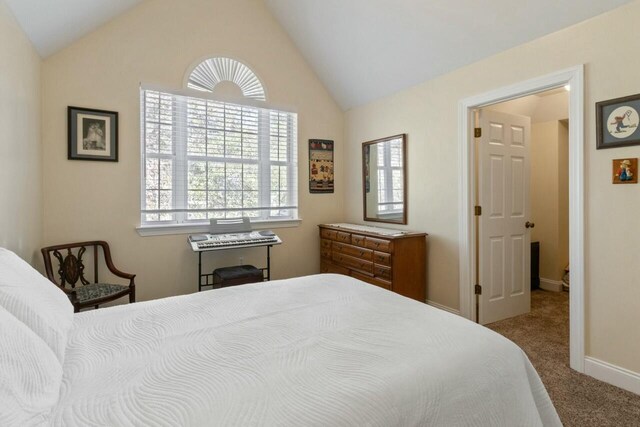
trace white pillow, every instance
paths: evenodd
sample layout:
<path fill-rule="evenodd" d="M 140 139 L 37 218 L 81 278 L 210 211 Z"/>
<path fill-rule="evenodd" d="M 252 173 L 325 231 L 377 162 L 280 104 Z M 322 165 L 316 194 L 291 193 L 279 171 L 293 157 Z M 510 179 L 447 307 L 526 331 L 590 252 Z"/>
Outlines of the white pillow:
<path fill-rule="evenodd" d="M 27 326 L 47 344 L 56 356 L 61 364 L 63 363 L 68 334 L 73 322 L 73 307 L 65 293 L 14 253 L 4 248 L 0 248 L 0 305 L 16 318 Z"/>
<path fill-rule="evenodd" d="M 59 394 L 62 381 L 62 367 L 56 356 L 45 342 L 28 327 L 0 306 L 0 425 L 9 427 L 16 426 L 30 426 L 49 425 L 49 418 L 52 410 L 59 400 Z"/>

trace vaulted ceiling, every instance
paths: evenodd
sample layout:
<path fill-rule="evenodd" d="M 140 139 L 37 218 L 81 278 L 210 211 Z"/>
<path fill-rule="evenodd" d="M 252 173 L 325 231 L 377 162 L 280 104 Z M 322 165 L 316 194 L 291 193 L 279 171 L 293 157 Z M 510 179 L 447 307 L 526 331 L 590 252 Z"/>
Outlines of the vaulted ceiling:
<path fill-rule="evenodd" d="M 342 107 L 347 109 L 393 93 L 507 49 L 575 24 L 629 2 L 630 0 L 373 0 L 265 0 L 273 13 Z"/>
<path fill-rule="evenodd" d="M 345 109 L 360 105 L 435 77 L 499 52 L 588 19 L 622 5 L 633 0 L 348 0 L 263 0 L 340 105 Z M 41 55 L 45 57 L 66 46 L 144 0 L 0 0 L 7 3 Z M 180 0 L 187 7 L 190 0 Z"/>
<path fill-rule="evenodd" d="M 23 29 L 27 34 L 41 56 L 46 57 L 67 46 L 83 36 L 93 31 L 105 23 L 141 2 L 143 0 L 4 0 L 10 8 Z"/>

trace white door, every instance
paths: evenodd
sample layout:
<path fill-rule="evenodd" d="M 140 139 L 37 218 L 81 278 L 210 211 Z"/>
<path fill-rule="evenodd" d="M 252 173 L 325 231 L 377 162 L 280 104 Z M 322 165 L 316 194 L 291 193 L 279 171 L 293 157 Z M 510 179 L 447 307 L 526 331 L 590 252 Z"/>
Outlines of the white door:
<path fill-rule="evenodd" d="M 526 117 L 482 110 L 480 116 L 481 137 L 476 141 L 478 157 L 478 203 L 482 208 L 478 223 L 479 283 L 482 288 L 479 300 L 479 320 L 482 325 L 530 312 L 530 213 L 530 119 Z"/>

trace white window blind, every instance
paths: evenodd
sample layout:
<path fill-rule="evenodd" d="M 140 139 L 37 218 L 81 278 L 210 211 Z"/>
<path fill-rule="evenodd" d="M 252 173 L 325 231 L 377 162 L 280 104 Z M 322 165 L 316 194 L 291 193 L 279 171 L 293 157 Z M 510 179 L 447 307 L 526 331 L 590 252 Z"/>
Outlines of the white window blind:
<path fill-rule="evenodd" d="M 212 218 L 236 218 L 245 216 L 257 220 L 298 219 L 297 190 L 297 115 L 293 113 L 150 90 L 141 90 L 142 177 L 141 220 L 143 225 L 162 224 L 203 223 Z"/>

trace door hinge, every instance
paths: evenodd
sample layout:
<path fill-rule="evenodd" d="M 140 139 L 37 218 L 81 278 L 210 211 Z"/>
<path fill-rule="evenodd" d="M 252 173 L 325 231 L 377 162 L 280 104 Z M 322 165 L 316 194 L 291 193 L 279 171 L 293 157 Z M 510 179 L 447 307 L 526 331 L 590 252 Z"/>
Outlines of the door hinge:
<path fill-rule="evenodd" d="M 482 210 L 481 206 L 475 206 L 474 208 L 474 212 L 475 216 L 481 216 L 482 214 Z"/>
<path fill-rule="evenodd" d="M 480 138 L 482 135 L 482 129 L 478 127 L 474 128 L 474 137 L 476 138 Z"/>
<path fill-rule="evenodd" d="M 477 284 L 476 284 L 474 288 L 475 290 L 475 294 L 477 295 L 481 295 L 482 293 L 482 289 L 481 285 Z"/>

